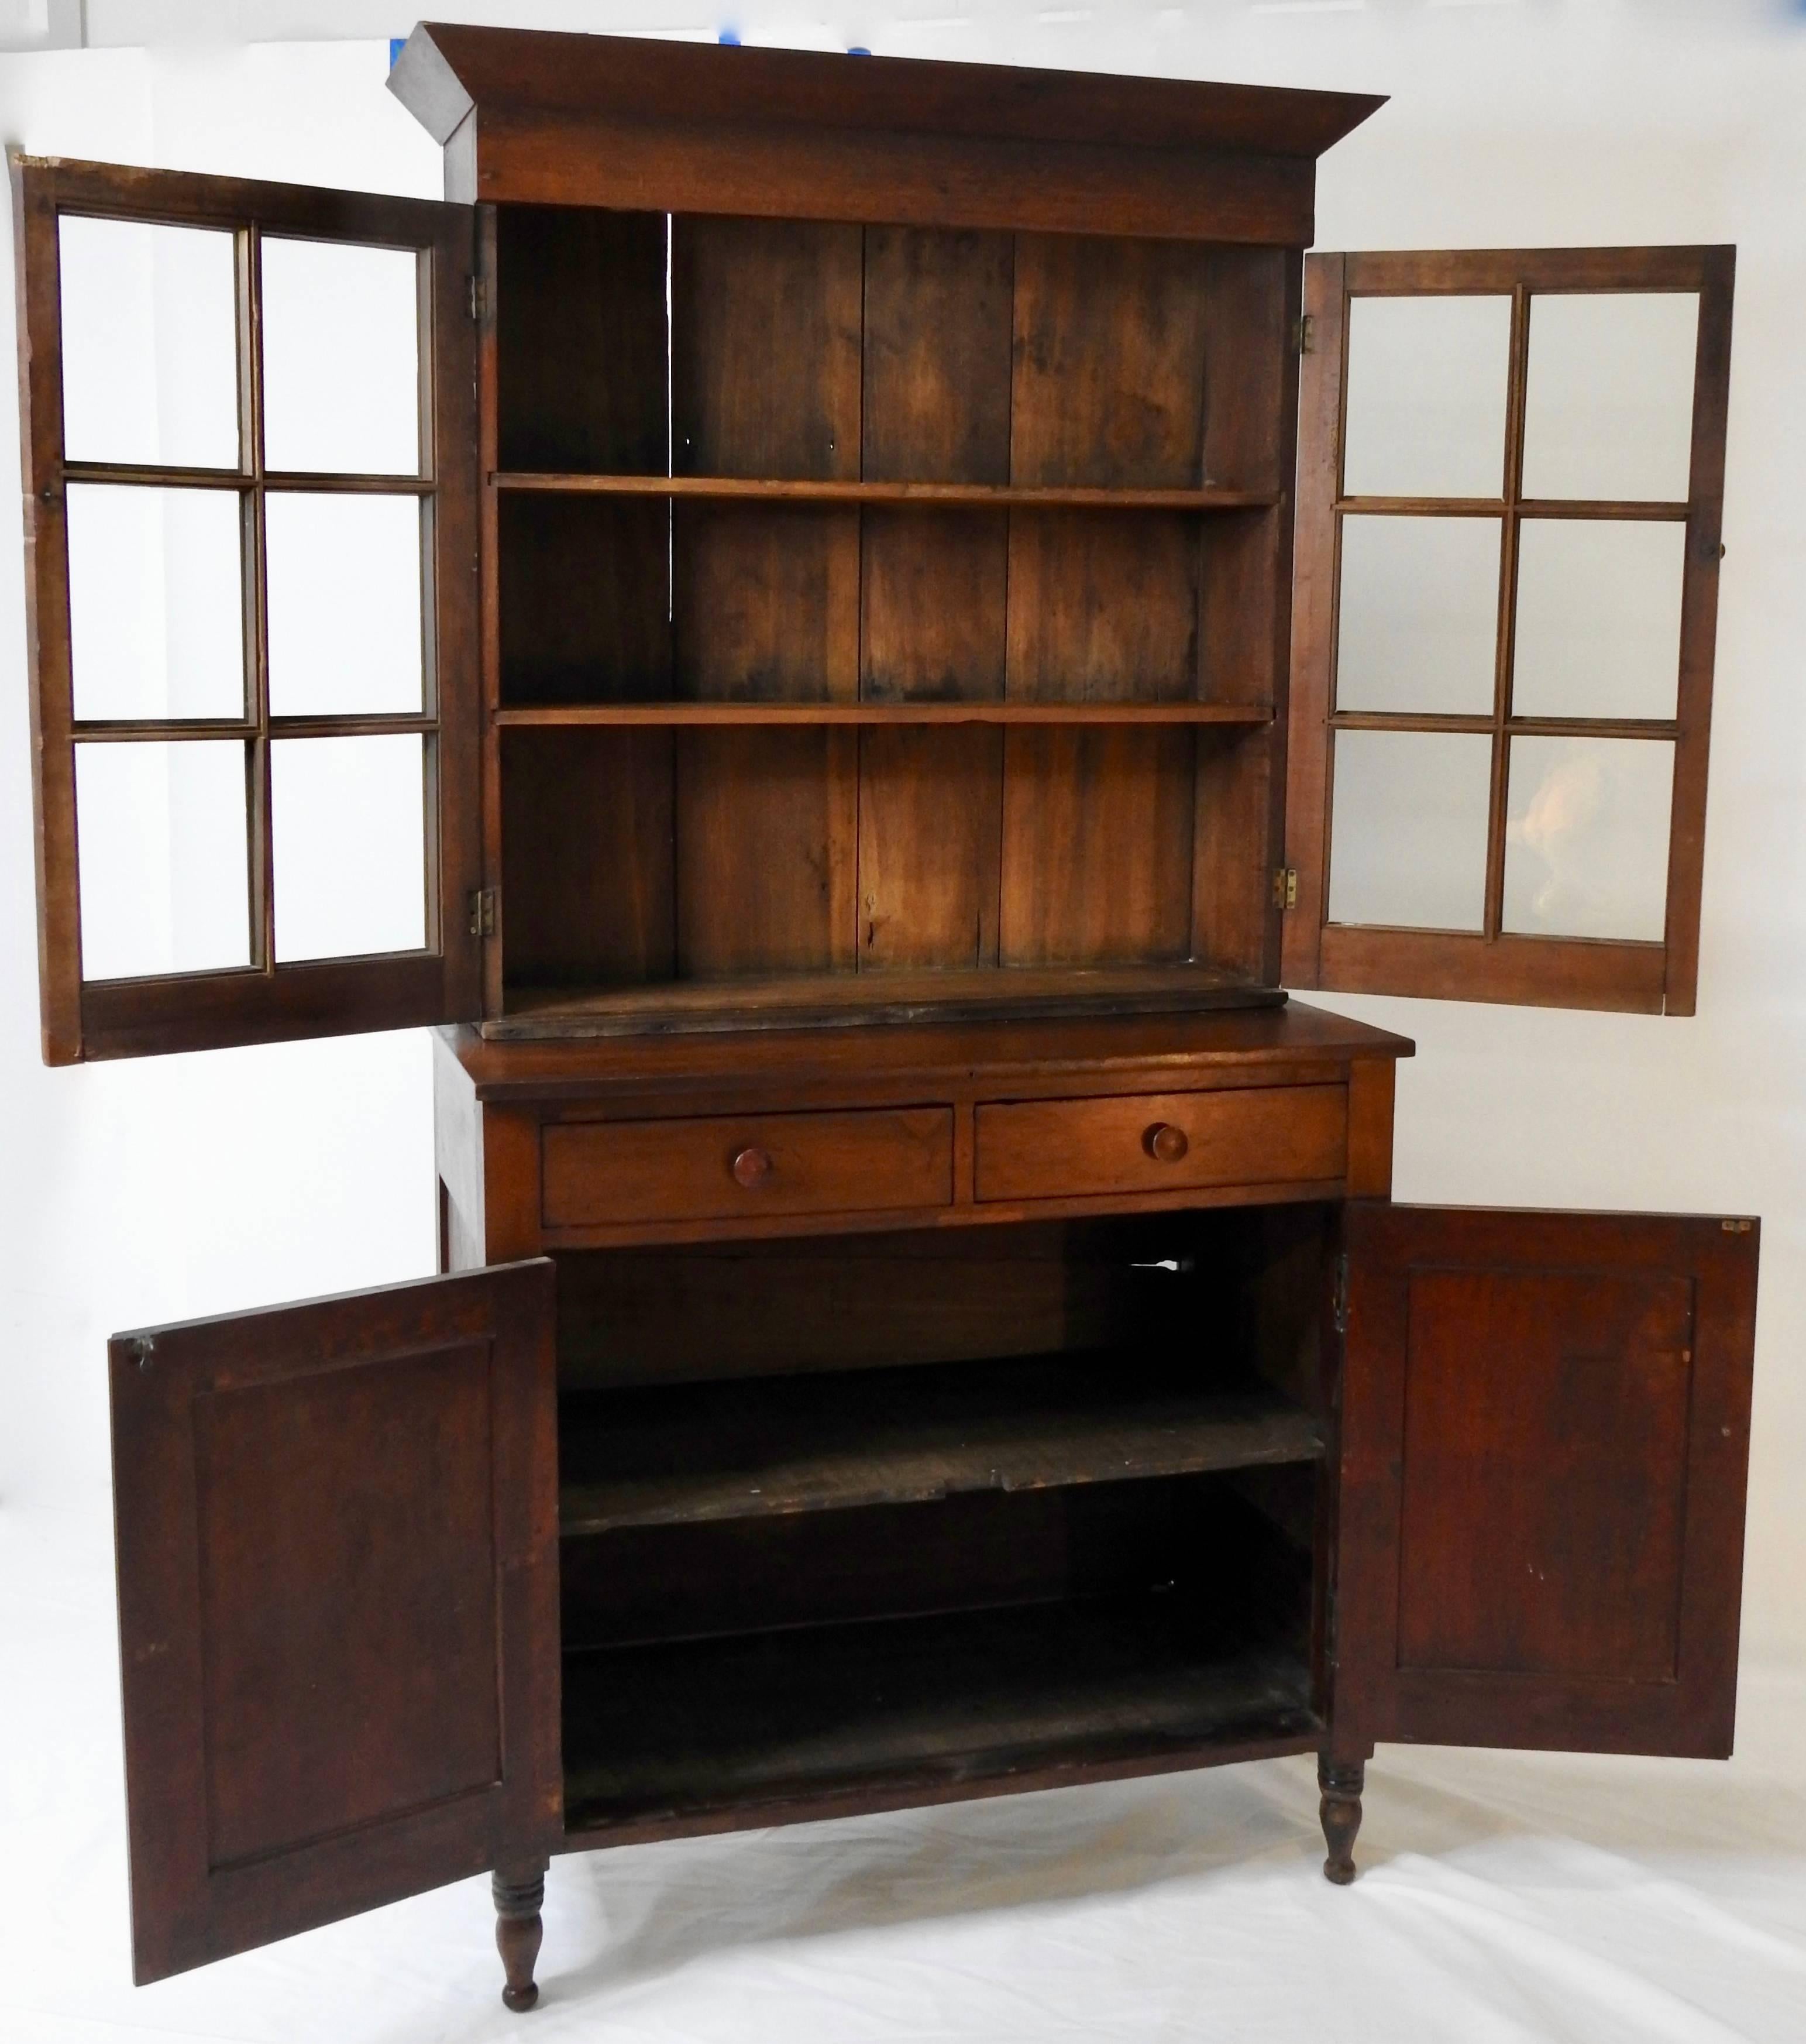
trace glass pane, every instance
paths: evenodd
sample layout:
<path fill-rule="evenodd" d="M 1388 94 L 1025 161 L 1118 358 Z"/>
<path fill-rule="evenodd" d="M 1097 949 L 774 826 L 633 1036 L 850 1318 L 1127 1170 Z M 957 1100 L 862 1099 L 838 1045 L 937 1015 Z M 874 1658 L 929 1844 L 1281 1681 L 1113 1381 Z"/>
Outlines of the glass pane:
<path fill-rule="evenodd" d="M 422 508 L 415 498 L 270 491 L 265 500 L 270 709 L 277 716 L 418 712 L 423 703 Z"/>
<path fill-rule="evenodd" d="M 1694 294 L 1536 295 L 1531 304 L 1523 494 L 1528 498 L 1684 501 L 1688 499 L 1698 297 Z"/>
<path fill-rule="evenodd" d="M 75 716 L 83 720 L 237 719 L 245 714 L 240 495 L 236 491 L 71 484 L 66 493 Z"/>
<path fill-rule="evenodd" d="M 416 252 L 265 237 L 262 242 L 265 459 L 270 469 L 374 474 L 416 474 L 420 470 Z"/>
<path fill-rule="evenodd" d="M 1526 519 L 1520 524 L 1513 708 L 1519 716 L 1670 718 L 1676 715 L 1685 528 L 1681 524 Z"/>
<path fill-rule="evenodd" d="M 1664 937 L 1674 747 L 1668 741 L 1557 737 L 1521 737 L 1511 740 L 1502 928 L 1517 933 L 1660 941 Z"/>
<path fill-rule="evenodd" d="M 235 740 L 79 743 L 75 749 L 79 910 L 83 977 L 99 980 L 246 966 L 251 962 L 244 741 Z"/>
<path fill-rule="evenodd" d="M 1343 520 L 1336 690 L 1337 707 L 1346 709 L 1490 714 L 1494 700 L 1501 521 L 1495 518 L 1348 516 Z"/>
<path fill-rule="evenodd" d="M 1491 739 L 1478 734 L 1340 731 L 1334 735 L 1329 920 L 1336 923 L 1477 931 L 1482 927 L 1490 778 Z"/>
<path fill-rule="evenodd" d="M 276 740 L 271 746 L 273 852 L 277 962 L 422 949 L 425 942 L 423 745 L 418 734 Z"/>
<path fill-rule="evenodd" d="M 1499 498 L 1502 494 L 1511 300 L 1501 297 L 1355 298 L 1350 302 L 1344 466 L 1347 494 Z"/>
<path fill-rule="evenodd" d="M 240 465 L 235 236 L 228 232 L 64 216 L 59 222 L 65 454 L 67 459 L 120 464 L 162 464 L 233 468 Z"/>

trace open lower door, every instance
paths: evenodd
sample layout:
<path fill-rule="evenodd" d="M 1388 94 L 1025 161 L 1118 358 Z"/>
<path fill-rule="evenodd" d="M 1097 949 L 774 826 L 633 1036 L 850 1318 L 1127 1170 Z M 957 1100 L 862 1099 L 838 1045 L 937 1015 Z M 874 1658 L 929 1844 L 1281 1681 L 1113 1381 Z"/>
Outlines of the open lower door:
<path fill-rule="evenodd" d="M 109 1349 L 135 1977 L 142 1983 L 481 1870 L 539 1866 L 561 1835 L 553 1265 L 545 1260 L 115 1338 Z"/>
<path fill-rule="evenodd" d="M 1729 1755 L 1733 1731 L 1758 1254 L 1758 1226 L 1750 1220 L 1418 1208 L 1358 1203 L 1348 1208 L 1333 1714 L 1337 1743 L 1354 1750 L 1386 1740 L 1710 1757 Z"/>

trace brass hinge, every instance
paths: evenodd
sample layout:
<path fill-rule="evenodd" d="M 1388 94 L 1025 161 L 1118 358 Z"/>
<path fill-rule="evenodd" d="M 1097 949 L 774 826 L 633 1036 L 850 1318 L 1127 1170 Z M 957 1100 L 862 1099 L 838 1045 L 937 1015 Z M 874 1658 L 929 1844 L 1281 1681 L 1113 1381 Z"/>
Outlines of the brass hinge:
<path fill-rule="evenodd" d="M 1298 894 L 1298 874 L 1296 869 L 1283 867 L 1273 870 L 1271 893 L 1273 906 L 1283 911 L 1296 908 Z"/>
<path fill-rule="evenodd" d="M 494 936 L 497 890 L 492 887 L 472 891 L 468 898 L 469 914 L 468 929 L 470 936 L 487 939 Z"/>
<path fill-rule="evenodd" d="M 473 273 L 470 285 L 470 315 L 473 320 L 480 322 L 487 317 L 489 309 L 489 291 L 487 279 Z"/>
<path fill-rule="evenodd" d="M 1345 1335 L 1348 1327 L 1349 1267 L 1348 1258 L 1345 1253 L 1338 1257 L 1336 1267 L 1332 1300 L 1332 1316 L 1335 1330 L 1340 1335 Z"/>
<path fill-rule="evenodd" d="M 1302 356 L 1314 352 L 1314 315 L 1304 314 L 1294 323 L 1293 336 L 1294 352 Z"/>

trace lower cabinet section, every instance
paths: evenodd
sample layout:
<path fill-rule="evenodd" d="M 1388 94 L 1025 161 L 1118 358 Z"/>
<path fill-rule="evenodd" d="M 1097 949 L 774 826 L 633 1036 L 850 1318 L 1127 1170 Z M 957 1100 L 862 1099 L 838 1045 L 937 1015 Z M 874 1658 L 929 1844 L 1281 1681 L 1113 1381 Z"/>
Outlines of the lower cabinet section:
<path fill-rule="evenodd" d="M 492 1872 L 509 2006 L 531 2005 L 543 1876 L 553 1852 L 1315 1750 L 1331 1881 L 1353 1879 L 1365 1759 L 1386 1739 L 1712 1755 L 1731 1747 L 1756 1278 L 1756 1226 L 1742 1219 L 1503 1213 L 1307 1201 L 605 1251 L 117 1338 L 110 1352 L 136 1969 L 148 1980 L 472 1872 Z M 934 1127 L 878 1115 L 880 1152 L 933 1158 Z M 1115 1138 L 1119 1101 L 1084 1102 L 1080 1141 Z"/>
<path fill-rule="evenodd" d="M 1332 1223 L 1325 1208 L 1171 1216 L 809 1245 L 801 1260 L 852 1258 L 860 1274 L 859 1332 L 837 1352 L 838 1298 L 811 1304 L 793 1245 L 567 1258 L 584 1309 L 565 1327 L 561 1427 L 566 1820 L 569 1837 L 603 1842 L 776 1821 L 1313 1747 L 1321 1742 L 1321 1671 L 1313 1659 L 1319 1488 L 1329 1430 L 1316 1331 Z M 667 1300 L 694 1299 L 735 1338 L 712 1356 L 695 1319 L 632 1309 L 650 1281 Z"/>

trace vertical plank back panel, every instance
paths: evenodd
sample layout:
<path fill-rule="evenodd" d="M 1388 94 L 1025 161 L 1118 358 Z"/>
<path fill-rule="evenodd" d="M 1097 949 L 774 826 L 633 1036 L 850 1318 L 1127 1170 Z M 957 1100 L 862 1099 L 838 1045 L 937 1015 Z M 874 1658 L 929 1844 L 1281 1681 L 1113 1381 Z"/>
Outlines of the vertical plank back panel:
<path fill-rule="evenodd" d="M 849 969 L 853 965 L 857 813 L 857 732 L 848 729 L 743 729 L 703 727 L 677 732 L 676 819 L 677 970 L 680 977 Z"/>
<path fill-rule="evenodd" d="M 504 206 L 497 218 L 499 465 L 504 470 L 662 474 L 668 462 L 666 256 L 667 216 L 661 213 L 619 213 L 581 208 Z"/>
<path fill-rule="evenodd" d="M 852 479 L 859 476 L 862 232 L 857 225 L 677 216 L 672 222 L 673 465 L 678 474 Z"/>
<path fill-rule="evenodd" d="M 1003 733 L 986 728 L 877 728 L 861 734 L 858 870 L 859 967 L 968 967 L 996 963 L 999 863 Z"/>
<path fill-rule="evenodd" d="M 497 524 L 500 701 L 506 706 L 658 700 L 669 695 L 672 687 L 672 635 L 667 612 L 668 512 L 662 501 L 499 493 Z"/>
<path fill-rule="evenodd" d="M 673 468 L 681 474 L 853 480 L 860 474 L 863 230 L 853 225 L 677 217 L 672 229 Z M 676 786 L 677 961 L 681 976 L 850 966 L 854 960 L 857 742 L 850 732 L 696 731 L 679 736 Z M 677 693 L 700 696 L 842 701 L 857 694 L 859 523 L 857 512 L 726 504 L 681 506 L 674 519 L 673 609 Z"/>
<path fill-rule="evenodd" d="M 1183 701 L 1193 696 L 1198 663 L 1198 544 L 1196 521 L 1183 515 L 1141 512 L 1017 511 L 1010 518 L 1007 695 L 1033 701 Z"/>
<path fill-rule="evenodd" d="M 1005 234 L 872 226 L 865 231 L 862 474 L 867 480 L 920 480 L 999 483 L 1010 481 L 1013 241 Z"/>
<path fill-rule="evenodd" d="M 857 510 L 788 505 L 688 503 L 676 506 L 673 528 L 673 691 L 681 698 L 800 701 L 851 700 L 857 693 L 859 651 L 859 514 Z"/>
<path fill-rule="evenodd" d="M 577 986 L 655 981 L 670 978 L 674 968 L 673 845 L 673 734 L 667 729 L 636 727 L 621 729 L 525 729 L 506 732 L 501 748 L 503 887 L 507 909 L 507 971 L 510 986 Z"/>
<path fill-rule="evenodd" d="M 1017 484 L 1187 487 L 1200 483 L 1202 471 L 1207 254 L 1201 245 L 1181 242 L 1022 233 L 1016 241 L 1010 478 Z"/>
<path fill-rule="evenodd" d="M 999 956 L 1004 964 L 1096 963 L 1180 959 L 1187 955 L 1191 924 L 1191 847 L 1193 817 L 1194 743 L 1190 731 L 1134 727 L 1095 728 L 1010 728 L 1006 733 Z"/>

